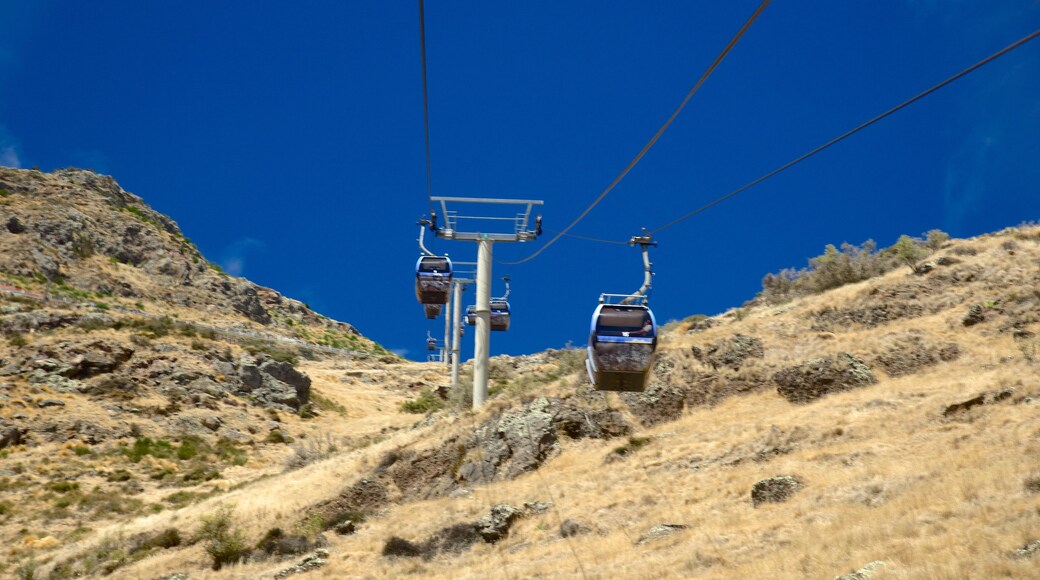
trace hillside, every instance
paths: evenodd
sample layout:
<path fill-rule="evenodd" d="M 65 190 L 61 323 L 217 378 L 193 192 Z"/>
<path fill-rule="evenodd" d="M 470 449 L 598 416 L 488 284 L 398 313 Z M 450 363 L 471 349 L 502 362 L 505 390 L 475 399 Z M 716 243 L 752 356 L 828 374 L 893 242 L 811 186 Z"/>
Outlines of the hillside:
<path fill-rule="evenodd" d="M 696 316 L 667 326 L 650 389 L 641 395 L 592 392 L 583 371 L 583 351 L 567 350 L 493 359 L 491 397 L 478 413 L 467 410 L 463 393 L 443 393 L 446 375 L 440 366 L 401 361 L 345 325 L 322 317 L 295 301 L 213 269 L 169 220 L 106 177 L 72 169 L 49 174 L 0 169 L 0 272 L 24 294 L 0 293 L 0 375 L 0 573 L 10 577 L 228 578 L 571 577 L 612 578 L 975 578 L 1040 576 L 1040 406 L 1040 226 L 1024 225 L 972 239 L 945 241 L 916 275 L 907 267 L 776 305 L 759 299 L 715 317 Z"/>

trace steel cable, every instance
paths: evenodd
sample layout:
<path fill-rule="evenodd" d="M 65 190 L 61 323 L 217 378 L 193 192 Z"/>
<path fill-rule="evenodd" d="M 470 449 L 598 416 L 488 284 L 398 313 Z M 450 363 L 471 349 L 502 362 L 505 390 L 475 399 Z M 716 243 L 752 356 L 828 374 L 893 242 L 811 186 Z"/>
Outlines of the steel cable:
<path fill-rule="evenodd" d="M 532 254 L 515 262 L 499 262 L 508 265 L 522 264 L 535 258 L 552 245 L 583 219 L 608 195 L 645 155 L 669 127 L 693 96 L 722 61 L 728 54 L 765 8 L 772 0 L 764 0 L 761 4 L 702 75 L 675 110 L 649 141 L 630 162 L 583 212 L 565 228 Z"/>
<path fill-rule="evenodd" d="M 959 79 L 1032 40 L 1040 35 L 1040 29 L 982 60 L 873 118 L 838 136 L 793 160 L 741 187 L 723 196 L 652 231 L 651 235 L 655 235 L 681 222 L 725 201 L 754 186 L 776 175 L 860 131 Z"/>

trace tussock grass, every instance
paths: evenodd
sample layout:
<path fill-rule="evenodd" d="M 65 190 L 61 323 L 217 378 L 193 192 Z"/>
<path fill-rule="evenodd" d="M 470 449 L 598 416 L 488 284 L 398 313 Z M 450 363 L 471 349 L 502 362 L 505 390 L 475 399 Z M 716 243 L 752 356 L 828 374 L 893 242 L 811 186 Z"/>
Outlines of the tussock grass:
<path fill-rule="evenodd" d="M 918 277 L 901 268 L 812 297 L 797 298 L 781 306 L 757 306 L 717 317 L 719 325 L 689 335 L 681 322 L 662 347 L 674 356 L 678 370 L 709 371 L 688 353 L 693 345 L 704 346 L 739 333 L 762 338 L 765 357 L 748 361 L 748 369 L 760 375 L 819 356 L 845 351 L 868 359 L 891 347 L 896 337 L 919 332 L 931 342 L 958 342 L 962 356 L 898 378 L 879 373 L 880 383 L 801 405 L 788 404 L 771 386 L 687 410 L 678 420 L 634 432 L 633 439 L 650 441 L 618 461 L 605 461 L 626 440 L 562 440 L 562 451 L 539 470 L 451 497 L 395 505 L 367 519 L 352 536 L 329 536 L 332 559 L 315 577 L 423 578 L 574 577 L 603 578 L 832 578 L 877 560 L 886 563 L 878 578 L 1023 578 L 1040 576 L 1040 557 L 1012 559 L 1009 553 L 1035 537 L 1040 519 L 1035 481 L 1040 450 L 1040 419 L 1026 397 L 1040 398 L 1038 366 L 1024 356 L 998 317 L 968 329 L 960 323 L 968 304 L 1004 299 L 1011 292 L 1026 294 L 1035 282 L 1040 248 L 1032 231 L 1017 238 L 1014 256 L 1001 244 L 1009 234 L 952 243 L 976 252 L 956 254 L 964 262 Z M 431 384 L 443 376 L 420 365 L 365 370 L 348 376 L 332 366 L 306 367 L 324 396 L 344 407 L 332 435 L 354 437 L 357 443 L 287 474 L 278 473 L 185 507 L 109 526 L 59 552 L 70 554 L 108 535 L 174 527 L 193 529 L 220 505 L 234 503 L 237 520 L 250 522 L 243 541 L 255 544 L 264 530 L 297 522 L 308 506 L 334 496 L 375 467 L 390 450 L 426 450 L 517 404 L 503 393 L 478 412 L 443 411 L 423 423 L 398 411 L 398 405 L 418 394 L 401 375 L 409 369 Z M 475 521 L 498 502 L 520 506 L 529 501 L 553 502 L 553 509 L 521 519 L 502 542 L 428 560 L 381 557 L 383 545 L 391 535 L 418 542 L 448 525 Z M 823 331 L 813 329 L 813 313 L 825 308 L 857 308 L 875 291 L 928 280 L 953 268 L 975 272 L 972 281 L 907 299 L 936 306 L 935 297 L 955 293 L 958 300 L 873 328 L 854 326 Z M 284 566 L 276 563 L 231 564 L 215 573 L 201 544 L 163 552 L 119 570 L 127 576 L 149 578 L 185 569 L 195 578 L 266 577 Z M 805 485 L 784 503 L 752 505 L 750 491 L 755 482 L 777 475 L 795 475 Z M 581 380 L 577 368 L 546 382 L 525 386 L 525 395 L 572 395 Z M 1016 389 L 1013 398 L 944 417 L 947 406 L 1005 386 Z M 563 539 L 559 525 L 568 518 L 584 523 L 591 531 Z M 655 524 L 687 525 L 671 535 L 640 542 Z M 625 409 L 620 396 L 610 393 L 594 404 Z"/>

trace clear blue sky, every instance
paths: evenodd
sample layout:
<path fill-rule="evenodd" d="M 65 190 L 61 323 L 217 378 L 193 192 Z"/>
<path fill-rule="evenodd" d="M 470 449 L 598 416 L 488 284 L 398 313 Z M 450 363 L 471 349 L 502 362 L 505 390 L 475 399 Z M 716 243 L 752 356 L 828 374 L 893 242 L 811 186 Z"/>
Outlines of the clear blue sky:
<path fill-rule="evenodd" d="M 0 3 L 0 164 L 49 170 L 72 165 L 104 172 L 175 220 L 206 256 L 228 270 L 300 300 L 412 358 L 423 356 L 426 330 L 442 335 L 441 321 L 427 322 L 413 295 L 416 222 L 427 210 L 417 2 L 89 2 L 25 0 Z M 571 1 L 470 2 L 429 0 L 426 5 L 433 194 L 543 199 L 546 228 L 560 229 L 572 220 L 634 157 L 755 8 L 759 0 L 638 2 Z M 1040 39 L 763 184 L 660 234 L 652 305 L 660 322 L 699 313 L 716 314 L 753 297 L 765 273 L 804 265 L 828 243 L 877 241 L 882 247 L 936 227 L 962 238 L 1040 218 Z M 658 226 L 771 170 L 1039 28 L 1040 2 L 976 0 L 775 1 L 763 14 L 650 153 L 573 233 L 619 240 Z M 531 262 L 493 272 L 513 277 L 513 328 L 493 335 L 492 353 L 521 354 L 584 341 L 598 293 L 634 291 L 642 281 L 638 250 L 565 238 Z M 462 261 L 475 258 L 474 244 L 438 241 L 432 245 Z M 522 258 L 543 243 L 497 245 L 496 260 Z M 462 353 L 472 353 L 471 332 Z"/>

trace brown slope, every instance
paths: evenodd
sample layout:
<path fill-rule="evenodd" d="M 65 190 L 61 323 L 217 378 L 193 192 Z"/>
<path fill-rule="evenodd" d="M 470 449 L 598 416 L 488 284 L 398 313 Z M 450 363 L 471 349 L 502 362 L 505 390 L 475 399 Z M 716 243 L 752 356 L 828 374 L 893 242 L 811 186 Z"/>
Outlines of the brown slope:
<path fill-rule="evenodd" d="M 903 270 L 779 306 L 752 306 L 712 318 L 713 323 L 682 323 L 663 339 L 653 387 L 643 395 L 604 395 L 587 391 L 574 352 L 499 359 L 494 364 L 495 393 L 481 412 L 442 410 L 408 430 L 395 431 L 287 474 L 272 476 L 182 509 L 104 527 L 76 544 L 37 549 L 40 556 L 82 567 L 103 544 L 172 527 L 189 536 L 222 505 L 234 505 L 234 521 L 251 547 L 273 527 L 312 538 L 336 516 L 357 510 L 365 518 L 349 536 L 326 532 L 329 555 L 321 573 L 326 577 L 732 577 L 832 577 L 859 569 L 876 577 L 1034 577 L 1040 574 L 1040 557 L 1032 557 L 1038 519 L 1040 430 L 1034 401 L 1040 398 L 1037 338 L 1040 303 L 1040 229 L 1026 225 L 976 239 L 951 241 L 936 257 L 936 267 L 920 277 Z M 178 571 L 197 577 L 271 577 L 295 559 L 260 558 L 213 573 L 203 544 L 147 551 L 148 559 L 118 568 L 125 577 L 153 578 Z M 525 514 L 494 544 L 472 536 L 479 519 L 499 503 L 513 504 Z M 356 387 L 400 380 L 407 368 L 388 368 L 330 383 L 327 391 L 346 402 Z M 343 421 L 368 425 L 401 417 L 385 404 Z M 751 497 L 756 485 L 773 477 L 766 493 Z M 624 424 L 629 431 L 588 428 Z M 422 379 L 437 381 L 432 367 Z"/>

